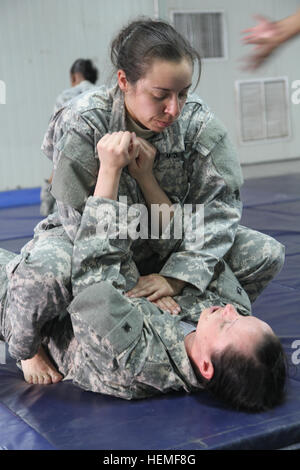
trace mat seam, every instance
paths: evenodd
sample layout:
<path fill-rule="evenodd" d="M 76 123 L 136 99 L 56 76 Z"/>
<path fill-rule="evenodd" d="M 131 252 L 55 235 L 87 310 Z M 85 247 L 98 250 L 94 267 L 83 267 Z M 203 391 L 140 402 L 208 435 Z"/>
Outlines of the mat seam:
<path fill-rule="evenodd" d="M 16 417 L 21 421 L 27 425 L 25 426 L 27 426 L 35 432 L 38 436 L 42 436 L 45 441 L 55 448 L 52 450 L 58 450 L 53 445 L 44 435 L 40 433 L 30 424 L 24 419 L 16 412 L 13 410 L 5 403 L 1 400 L 0 402 L 12 415 Z"/>

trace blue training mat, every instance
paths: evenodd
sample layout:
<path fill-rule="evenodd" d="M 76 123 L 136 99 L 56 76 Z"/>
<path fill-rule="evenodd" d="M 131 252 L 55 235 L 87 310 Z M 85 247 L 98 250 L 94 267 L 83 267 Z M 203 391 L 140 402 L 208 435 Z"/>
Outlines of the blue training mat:
<path fill-rule="evenodd" d="M 300 226 L 300 174 L 274 178 L 266 178 L 246 181 L 242 193 L 244 208 L 242 224 L 269 234 L 286 246 L 286 260 L 284 268 L 253 305 L 254 314 L 268 322 L 280 338 L 289 359 L 289 377 L 286 402 L 272 411 L 254 414 L 232 411 L 213 399 L 205 392 L 191 395 L 176 393 L 138 401 L 128 401 L 81 390 L 68 381 L 48 386 L 30 385 L 24 382 L 22 373 L 11 358 L 7 357 L 6 364 L 0 365 L 0 421 L 6 425 L 0 428 L 0 449 L 71 450 L 99 449 L 122 450 L 139 449 L 154 450 L 267 449 L 300 448 Z M 19 207 L 10 199 L 8 208 L 0 204 L 0 246 L 16 252 L 32 237 L 33 229 L 40 219 L 38 204 Z"/>

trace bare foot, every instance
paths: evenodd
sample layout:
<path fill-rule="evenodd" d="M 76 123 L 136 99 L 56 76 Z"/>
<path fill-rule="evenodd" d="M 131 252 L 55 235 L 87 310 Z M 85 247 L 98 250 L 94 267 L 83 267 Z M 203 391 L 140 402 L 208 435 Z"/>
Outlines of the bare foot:
<path fill-rule="evenodd" d="M 34 357 L 30 359 L 21 361 L 22 368 L 24 375 L 25 381 L 31 384 L 47 384 L 56 383 L 62 380 L 63 376 L 59 373 L 51 362 L 41 345 L 38 352 Z"/>

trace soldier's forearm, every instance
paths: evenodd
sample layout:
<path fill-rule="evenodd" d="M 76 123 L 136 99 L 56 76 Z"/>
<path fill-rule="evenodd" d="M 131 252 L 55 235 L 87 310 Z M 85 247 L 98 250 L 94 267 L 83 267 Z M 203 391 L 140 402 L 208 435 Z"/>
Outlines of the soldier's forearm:
<path fill-rule="evenodd" d="M 161 188 L 158 183 L 154 175 L 148 177 L 138 181 L 141 191 L 142 191 L 149 209 L 150 211 L 154 211 L 153 216 L 155 220 L 157 219 L 155 211 L 159 210 L 158 216 L 159 222 L 159 234 L 163 233 L 166 227 L 165 225 L 168 225 L 174 214 L 174 211 L 169 210 L 165 213 L 168 217 L 166 221 L 163 215 L 161 209 L 163 210 L 164 204 L 166 208 L 167 207 L 172 208 L 173 204 L 172 203 L 166 194 Z"/>
<path fill-rule="evenodd" d="M 107 168 L 103 166 L 100 166 L 96 186 L 94 192 L 94 196 L 101 197 L 114 200 L 117 200 L 119 184 L 122 169 L 114 170 L 116 169 Z"/>

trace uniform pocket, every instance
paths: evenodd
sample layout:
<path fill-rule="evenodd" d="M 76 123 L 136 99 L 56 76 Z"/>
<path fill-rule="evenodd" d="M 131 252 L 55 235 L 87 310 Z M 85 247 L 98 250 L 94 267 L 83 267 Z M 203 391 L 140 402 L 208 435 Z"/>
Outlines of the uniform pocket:
<path fill-rule="evenodd" d="M 122 353 L 134 343 L 141 335 L 143 324 L 143 319 L 141 315 L 138 311 L 133 310 L 108 334 L 103 338 L 103 341 L 108 343 L 114 350 L 119 356 Z"/>

